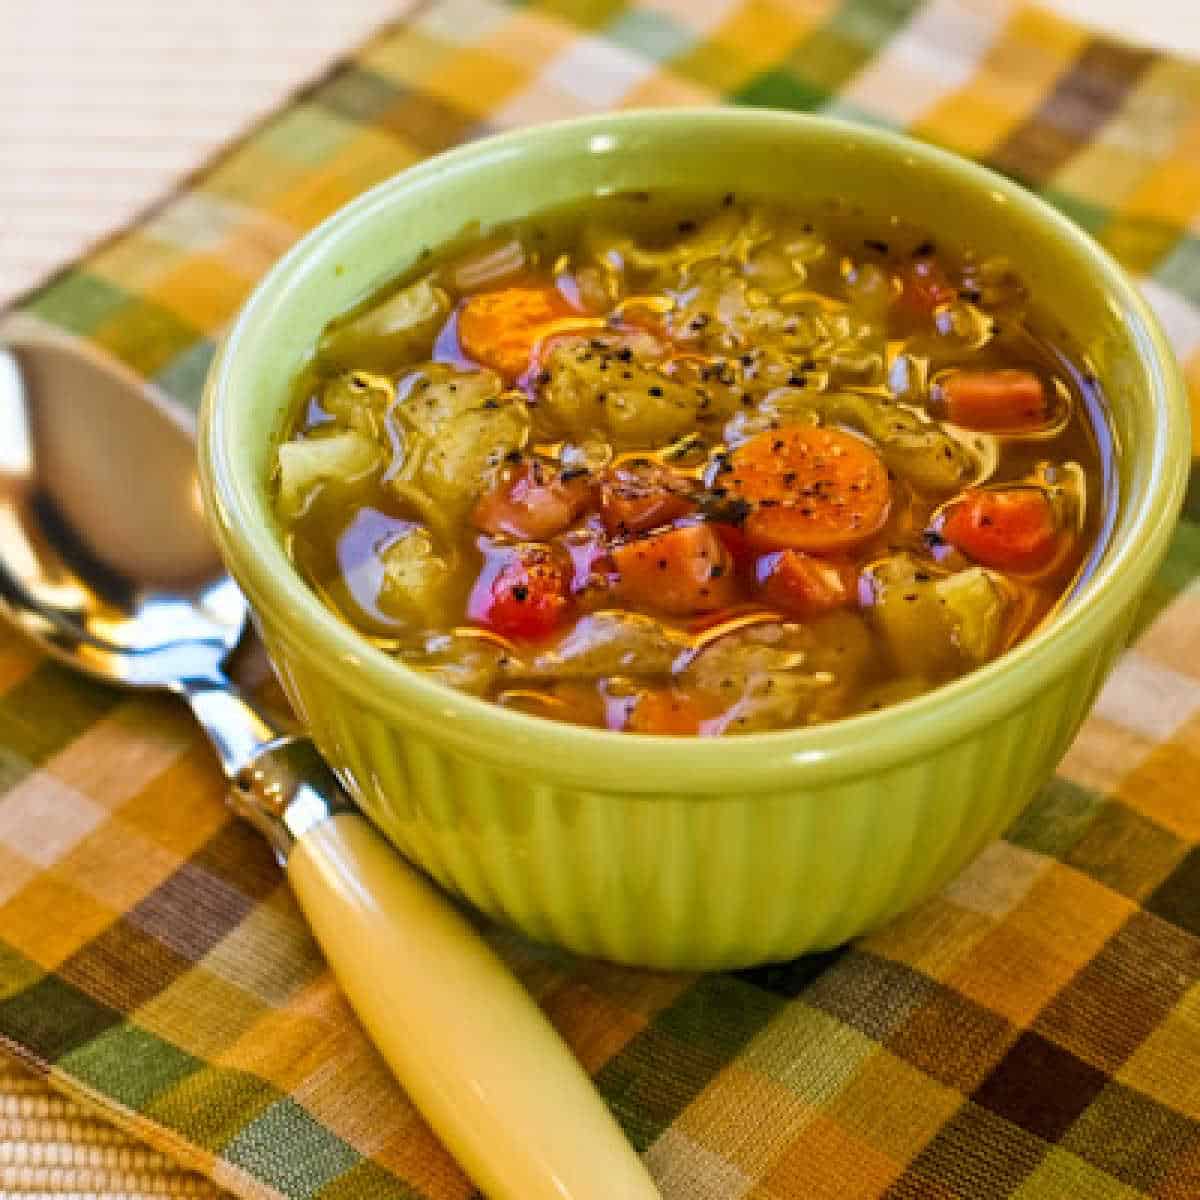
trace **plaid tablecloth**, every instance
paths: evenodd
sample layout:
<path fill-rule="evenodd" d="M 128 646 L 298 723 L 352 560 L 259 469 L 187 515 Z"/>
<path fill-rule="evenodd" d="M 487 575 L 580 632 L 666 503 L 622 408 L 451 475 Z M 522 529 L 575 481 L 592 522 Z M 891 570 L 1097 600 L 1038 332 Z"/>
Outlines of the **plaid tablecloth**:
<path fill-rule="evenodd" d="M 700 977 L 644 973 L 571 958 L 496 932 L 496 941 L 581 1057 L 670 1200 L 808 1200 L 820 1197 L 1111 1198 L 1200 1196 L 1200 490 L 1196 490 L 1131 648 L 1054 781 L 1015 826 L 935 901 L 852 947 L 760 970 Z M 150 213 L 21 303 L 22 314 L 96 342 L 194 408 L 215 338 L 257 276 L 303 230 L 359 191 L 429 153 L 496 128 L 618 105 L 730 101 L 815 109 L 906 128 L 1011 173 L 1069 212 L 1139 274 L 1200 391 L 1200 67 L 1098 37 L 1036 8 L 1005 0 L 599 0 L 435 0 L 404 25 L 387 29 Z M 337 993 L 264 846 L 224 812 L 220 776 L 185 714 L 159 698 L 120 695 L 68 675 L 6 632 L 0 635 L 0 1044 L 143 1139 L 242 1196 L 463 1200 L 471 1189 L 390 1080 Z"/>

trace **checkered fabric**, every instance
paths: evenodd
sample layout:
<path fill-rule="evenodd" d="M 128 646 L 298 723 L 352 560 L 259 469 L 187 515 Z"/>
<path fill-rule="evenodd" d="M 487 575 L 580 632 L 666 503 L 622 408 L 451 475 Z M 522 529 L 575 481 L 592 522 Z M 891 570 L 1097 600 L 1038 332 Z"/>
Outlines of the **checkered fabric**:
<path fill-rule="evenodd" d="M 1055 779 L 1012 829 L 934 901 L 851 947 L 759 970 L 698 977 L 647 973 L 579 960 L 496 932 L 496 943 L 566 1035 L 670 1200 L 808 1200 L 859 1197 L 1055 1200 L 1200 1197 L 1200 487 L 1196 489 L 1130 649 Z M 438 0 L 362 47 L 144 217 L 21 302 L 26 314 L 102 346 L 194 408 L 216 338 L 256 278 L 304 230 L 360 191 L 426 155 L 494 129 L 614 106 L 730 102 L 817 110 L 907 129 L 1011 173 L 1077 219 L 1136 273 L 1171 334 L 1200 400 L 1200 66 L 1112 41 L 1013 0 Z M 0 633 L 0 1044 L 132 1132 L 243 1197 L 464 1200 L 472 1190 L 390 1079 L 341 999 L 264 844 L 227 814 L 214 761 L 183 712 L 159 698 L 123 695 L 65 673 L 14 636 Z"/>

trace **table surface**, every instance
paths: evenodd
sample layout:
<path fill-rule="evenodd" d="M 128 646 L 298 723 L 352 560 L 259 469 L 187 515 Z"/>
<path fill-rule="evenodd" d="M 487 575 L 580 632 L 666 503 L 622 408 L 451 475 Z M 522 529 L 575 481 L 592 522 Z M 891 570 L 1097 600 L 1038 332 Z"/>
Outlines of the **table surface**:
<path fill-rule="evenodd" d="M 38 0 L 0 0 L 0 305 L 115 226 L 120 225 L 257 116 L 267 111 L 381 22 L 400 16 L 418 0 L 343 0 L 337 5 L 306 5 L 302 22 L 289 0 L 208 0 L 202 5 L 165 5 L 156 0 Z M 207 1183 L 174 1170 L 163 1157 L 129 1141 L 13 1066 L 0 1062 L 0 1196 L 27 1199 L 66 1196 L 140 1200 L 166 1196 L 217 1197 Z M 1062 13 L 1145 42 L 1200 55 L 1200 23 L 1192 0 L 1051 0 Z"/>

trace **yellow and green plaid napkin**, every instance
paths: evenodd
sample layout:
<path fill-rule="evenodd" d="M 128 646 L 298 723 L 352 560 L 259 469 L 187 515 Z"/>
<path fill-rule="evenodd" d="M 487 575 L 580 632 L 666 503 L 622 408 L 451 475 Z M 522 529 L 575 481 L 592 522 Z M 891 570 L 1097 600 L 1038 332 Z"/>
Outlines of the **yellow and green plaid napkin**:
<path fill-rule="evenodd" d="M 1200 492 L 1196 491 L 1131 649 L 1054 781 L 1015 826 L 935 901 L 855 946 L 759 970 L 707 977 L 661 976 L 582 961 L 496 933 L 497 943 L 566 1035 L 671 1200 L 801 1200 L 875 1196 L 973 1200 L 1200 1196 Z M 619 105 L 731 102 L 813 109 L 908 129 L 1013 174 L 1076 218 L 1139 275 L 1200 392 L 1200 66 L 1097 36 L 1017 0 L 437 0 L 358 50 L 143 218 L 22 301 L 23 313 L 106 348 L 193 408 L 217 336 L 257 277 L 301 232 L 361 190 L 430 153 L 498 128 Z M 471 1189 L 387 1076 L 326 972 L 265 845 L 225 813 L 217 768 L 185 715 L 166 700 L 118 694 L 68 675 L 6 632 L 0 635 L 0 1044 L 145 1139 L 245 1197 L 465 1200 Z"/>

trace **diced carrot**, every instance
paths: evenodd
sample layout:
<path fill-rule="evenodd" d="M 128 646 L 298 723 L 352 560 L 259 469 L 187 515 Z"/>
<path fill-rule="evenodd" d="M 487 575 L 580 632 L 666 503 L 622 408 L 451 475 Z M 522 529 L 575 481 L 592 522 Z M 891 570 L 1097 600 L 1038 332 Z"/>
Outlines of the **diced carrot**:
<path fill-rule="evenodd" d="M 901 289 L 896 304 L 909 315 L 916 317 L 928 316 L 940 305 L 953 300 L 957 294 L 940 263 L 933 257 L 922 257 L 912 261 L 901 276 Z"/>
<path fill-rule="evenodd" d="M 468 600 L 467 611 L 468 618 L 505 636 L 516 639 L 539 639 L 551 633 L 565 620 L 571 606 L 569 569 L 549 548 L 527 546 L 498 548 L 486 553 L 484 568 L 478 577 Z"/>
<path fill-rule="evenodd" d="M 1005 488 L 984 488 L 968 491 L 947 507 L 939 531 L 941 538 L 981 565 L 1018 573 L 1039 572 L 1052 565 L 1063 551 L 1065 539 L 1059 528 L 1051 502 L 1042 489 L 1030 486 L 1016 486 Z"/>
<path fill-rule="evenodd" d="M 510 382 L 518 378 L 529 368 L 532 351 L 547 326 L 578 313 L 555 286 L 547 285 L 516 286 L 472 295 L 464 303 L 458 315 L 458 335 L 464 351 L 474 360 L 497 371 Z"/>
<path fill-rule="evenodd" d="M 853 563 L 843 559 L 819 559 L 796 550 L 785 550 L 766 555 L 758 561 L 756 573 L 765 600 L 774 607 L 803 619 L 809 619 L 849 605 L 857 598 L 858 569 Z"/>
<path fill-rule="evenodd" d="M 890 509 L 890 487 L 886 468 L 876 451 L 860 438 L 837 429 L 802 426 L 793 426 L 762 432 L 736 449 L 720 482 L 752 506 L 743 526 L 751 543 L 761 549 L 794 549 L 817 553 L 838 553 L 865 541 L 883 527 Z"/>
<path fill-rule="evenodd" d="M 471 517 L 476 527 L 490 534 L 504 534 L 527 540 L 545 540 L 565 530 L 588 506 L 594 491 L 591 477 L 585 472 L 570 474 L 545 461 L 535 459 L 505 471 L 495 486 L 481 496 Z"/>
<path fill-rule="evenodd" d="M 1038 376 L 1027 370 L 1002 369 L 990 371 L 956 371 L 940 385 L 947 417 L 950 421 L 970 429 L 985 432 L 1017 432 L 1039 428 L 1047 422 L 1048 406 L 1045 387 Z"/>
<path fill-rule="evenodd" d="M 610 534 L 623 535 L 641 533 L 667 524 L 694 511 L 696 506 L 687 494 L 695 489 L 694 481 L 652 460 L 636 460 L 619 464 L 608 471 L 602 482 L 602 511 L 605 524 Z"/>
<path fill-rule="evenodd" d="M 722 522 L 713 522 L 712 527 L 731 556 L 736 570 L 747 571 L 755 563 L 756 555 L 744 530 L 736 525 Z"/>
<path fill-rule="evenodd" d="M 641 693 L 629 714 L 624 727 L 628 731 L 649 734 L 693 735 L 699 732 L 706 715 L 696 701 L 685 693 L 675 688 L 653 688 Z"/>
<path fill-rule="evenodd" d="M 617 590 L 626 602 L 671 614 L 686 615 L 728 607 L 736 599 L 737 585 L 730 556 L 710 526 L 701 523 L 682 526 L 612 547 L 611 556 L 618 575 Z"/>

